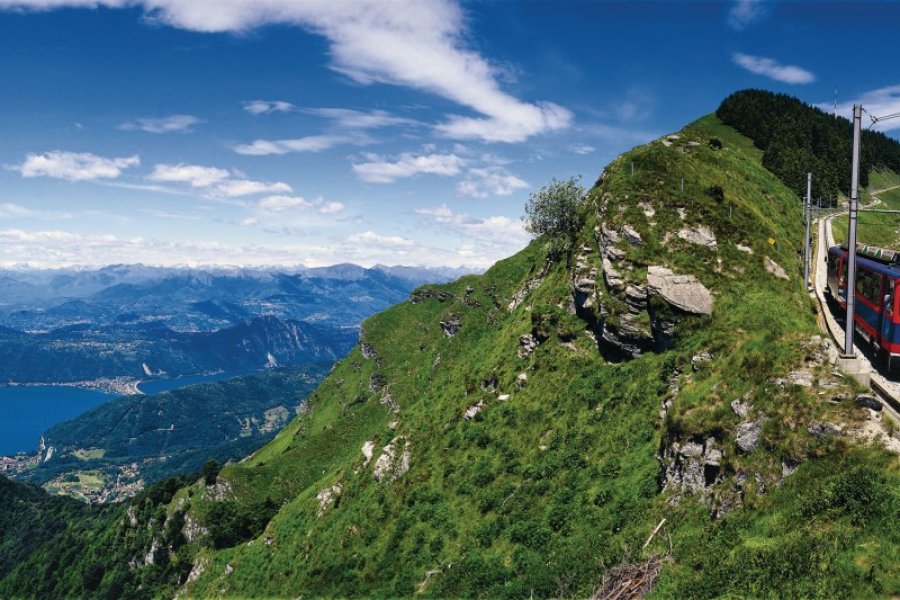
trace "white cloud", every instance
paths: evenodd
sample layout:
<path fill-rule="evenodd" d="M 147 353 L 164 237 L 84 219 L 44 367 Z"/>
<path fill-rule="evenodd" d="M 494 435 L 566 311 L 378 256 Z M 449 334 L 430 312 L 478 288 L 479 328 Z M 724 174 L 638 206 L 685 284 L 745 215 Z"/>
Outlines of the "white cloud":
<path fill-rule="evenodd" d="M 737 0 L 729 12 L 727 21 L 728 25 L 734 29 L 739 31 L 744 29 L 763 18 L 766 14 L 765 6 L 762 0 Z"/>
<path fill-rule="evenodd" d="M 278 195 L 274 195 L 261 199 L 258 204 L 259 208 L 271 212 L 280 212 L 292 209 L 307 209 L 314 205 L 300 196 L 296 196 Z"/>
<path fill-rule="evenodd" d="M 319 152 L 347 143 L 358 144 L 366 143 L 369 139 L 362 136 L 354 136 L 339 134 L 322 134 L 293 139 L 270 140 L 258 139 L 249 144 L 238 145 L 232 149 L 239 154 L 260 156 L 271 155 L 283 155 L 288 153 Z"/>
<path fill-rule="evenodd" d="M 491 216 L 483 218 L 473 217 L 465 213 L 456 213 L 445 204 L 436 207 L 417 209 L 415 212 L 437 224 L 443 229 L 454 231 L 465 239 L 484 256 L 491 257 L 492 261 L 514 253 L 526 245 L 531 237 L 525 230 L 521 220 L 503 216 Z"/>
<path fill-rule="evenodd" d="M 296 106 L 287 101 L 276 101 L 255 100 L 244 103 L 244 110 L 254 115 L 258 115 L 275 112 L 290 112 L 296 110 Z"/>
<path fill-rule="evenodd" d="M 155 165 L 153 172 L 145 178 L 151 181 L 174 183 L 182 183 L 211 196 L 238 197 L 257 194 L 275 194 L 293 191 L 291 186 L 282 182 L 267 182 L 257 181 L 241 177 L 242 173 L 234 172 L 240 177 L 234 178 L 228 170 L 220 168 L 179 163 L 175 165 L 163 164 Z M 174 193 L 179 193 L 178 189 L 157 189 L 152 186 L 128 186 L 133 188 L 142 189 L 148 187 L 154 191 L 164 191 Z"/>
<path fill-rule="evenodd" d="M 414 241 L 398 236 L 383 236 L 371 231 L 367 231 L 361 233 L 355 234 L 348 237 L 346 241 L 353 244 L 362 244 L 386 247 L 405 247 L 414 245 Z"/>
<path fill-rule="evenodd" d="M 398 179 L 411 177 L 420 173 L 432 174 L 446 176 L 454 176 L 460 174 L 462 167 L 466 164 L 466 160 L 454 154 L 439 154 L 417 155 L 410 153 L 402 153 L 395 161 L 376 155 L 370 154 L 364 155 L 366 162 L 352 164 L 353 170 L 362 181 L 373 183 L 390 183 Z"/>
<path fill-rule="evenodd" d="M 154 133 L 158 134 L 162 133 L 185 132 L 191 131 L 191 127 L 203 121 L 199 118 L 191 115 L 183 115 L 179 114 L 161 118 L 140 118 L 133 122 L 122 123 L 118 129 L 127 130 L 138 130 L 150 133 Z"/>
<path fill-rule="evenodd" d="M 873 90 L 866 92 L 854 99 L 838 104 L 836 113 L 852 120 L 852 110 L 854 105 L 862 105 L 868 114 L 878 117 L 882 117 L 900 113 L 900 85 L 894 85 Z M 897 118 L 878 122 L 871 127 L 883 131 L 900 129 L 900 118 Z M 833 109 L 833 104 L 824 103 L 817 106 L 830 113 Z M 869 121 L 864 114 L 864 121 Z"/>
<path fill-rule="evenodd" d="M 342 212 L 345 208 L 343 204 L 339 202 L 329 202 L 323 203 L 318 207 L 318 212 L 322 214 L 336 214 Z"/>
<path fill-rule="evenodd" d="M 237 197 L 256 194 L 271 193 L 292 192 L 291 186 L 282 182 L 263 182 L 245 179 L 232 179 L 216 185 L 216 192 L 227 197 Z"/>
<path fill-rule="evenodd" d="M 479 139 L 489 142 L 521 142 L 535 134 L 567 128 L 571 125 L 573 117 L 571 112 L 561 106 L 551 103 L 526 104 L 518 103 L 505 108 L 499 108 L 487 118 L 478 118 L 454 116 L 436 127 L 438 133 L 453 139 Z"/>
<path fill-rule="evenodd" d="M 53 151 L 42 154 L 29 153 L 21 164 L 9 168 L 19 172 L 23 177 L 30 178 L 43 176 L 74 181 L 85 181 L 101 179 L 114 179 L 119 177 L 123 170 L 141 164 L 138 156 L 115 158 L 107 158 L 88 153 L 79 153 L 60 151 Z"/>
<path fill-rule="evenodd" d="M 571 144 L 568 148 L 569 151 L 573 153 L 583 155 L 590 154 L 595 152 L 595 148 L 589 145 L 578 143 L 574 143 L 576 144 Z"/>
<path fill-rule="evenodd" d="M 469 169 L 465 179 L 457 185 L 457 192 L 461 195 L 476 198 L 486 198 L 492 195 L 507 196 L 512 194 L 515 190 L 530 187 L 527 182 L 512 174 L 502 167 L 495 166 L 491 167 Z"/>
<path fill-rule="evenodd" d="M 207 187 L 223 181 L 230 177 L 229 172 L 225 169 L 180 163 L 176 165 L 160 164 L 155 165 L 154 171 L 146 178 L 153 181 L 187 183 L 196 188 Z"/>
<path fill-rule="evenodd" d="M 473 138 L 488 141 L 518 142 L 540 133 L 568 127 L 573 117 L 567 109 L 549 102 L 525 102 L 503 91 L 500 83 L 508 69 L 498 68 L 470 47 L 465 17 L 459 4 L 452 0 L 393 0 L 358 0 L 351 2 L 328 0 L 258 0 L 251 2 L 244 0 L 0 0 L 0 8 L 52 9 L 66 7 L 97 8 L 142 7 L 150 20 L 188 30 L 202 32 L 245 32 L 264 25 L 281 24 L 301 26 L 328 39 L 332 68 L 360 84 L 382 83 L 407 87 L 435 94 L 479 113 L 481 117 L 452 116 L 437 128 L 439 132 L 453 138 Z"/>
<path fill-rule="evenodd" d="M 416 120 L 396 116 L 386 111 L 380 110 L 363 111 L 341 108 L 306 108 L 302 112 L 332 120 L 335 126 L 347 129 L 372 129 L 404 124 L 409 125 L 417 124 Z"/>
<path fill-rule="evenodd" d="M 734 63 L 755 74 L 762 75 L 778 81 L 790 84 L 807 84 L 815 81 L 815 75 L 799 66 L 789 65 L 782 65 L 773 59 L 762 57 L 758 57 L 741 53 L 736 53 L 732 56 Z"/>

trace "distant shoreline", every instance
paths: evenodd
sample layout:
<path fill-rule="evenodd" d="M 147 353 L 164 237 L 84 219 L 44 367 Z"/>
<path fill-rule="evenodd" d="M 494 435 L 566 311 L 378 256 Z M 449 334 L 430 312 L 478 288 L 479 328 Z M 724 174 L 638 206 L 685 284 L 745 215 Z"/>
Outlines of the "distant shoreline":
<path fill-rule="evenodd" d="M 126 378 L 100 378 L 92 380 L 69 382 L 7 382 L 0 384 L 0 387 L 69 387 L 81 389 L 97 391 L 109 394 L 126 395 L 141 395 L 144 393 L 138 388 L 142 380 Z"/>

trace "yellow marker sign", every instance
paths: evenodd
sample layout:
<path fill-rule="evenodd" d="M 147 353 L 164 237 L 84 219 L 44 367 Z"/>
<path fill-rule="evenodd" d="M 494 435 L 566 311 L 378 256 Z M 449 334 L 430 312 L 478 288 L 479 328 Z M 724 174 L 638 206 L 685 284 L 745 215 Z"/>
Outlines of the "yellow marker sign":
<path fill-rule="evenodd" d="M 774 245 L 776 242 L 776 240 L 775 239 L 770 237 L 768 240 L 767 240 L 770 245 Z"/>

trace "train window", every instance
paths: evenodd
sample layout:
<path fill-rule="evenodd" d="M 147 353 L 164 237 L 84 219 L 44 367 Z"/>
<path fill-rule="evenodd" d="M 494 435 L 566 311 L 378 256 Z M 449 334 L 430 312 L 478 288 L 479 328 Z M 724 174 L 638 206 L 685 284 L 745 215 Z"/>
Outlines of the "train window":
<path fill-rule="evenodd" d="M 856 293 L 879 306 L 881 305 L 882 299 L 880 296 L 881 288 L 881 276 L 877 274 L 864 270 L 860 269 L 857 275 L 856 286 Z"/>

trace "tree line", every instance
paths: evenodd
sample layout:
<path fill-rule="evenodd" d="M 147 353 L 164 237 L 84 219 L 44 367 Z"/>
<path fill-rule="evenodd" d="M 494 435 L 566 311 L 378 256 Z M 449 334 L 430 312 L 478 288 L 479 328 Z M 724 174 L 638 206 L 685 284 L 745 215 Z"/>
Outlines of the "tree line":
<path fill-rule="evenodd" d="M 834 116 L 788 95 L 752 89 L 737 92 L 727 97 L 715 112 L 718 118 L 753 140 L 755 145 L 763 151 L 763 165 L 777 176 L 801 197 L 806 195 L 806 172 L 813 172 L 813 196 L 827 200 L 835 200 L 840 192 L 848 196 L 851 183 L 852 123 L 845 118 Z M 900 143 L 878 132 L 864 130 L 862 134 L 860 186 L 868 186 L 868 173 L 874 169 L 885 169 L 900 173 Z"/>

